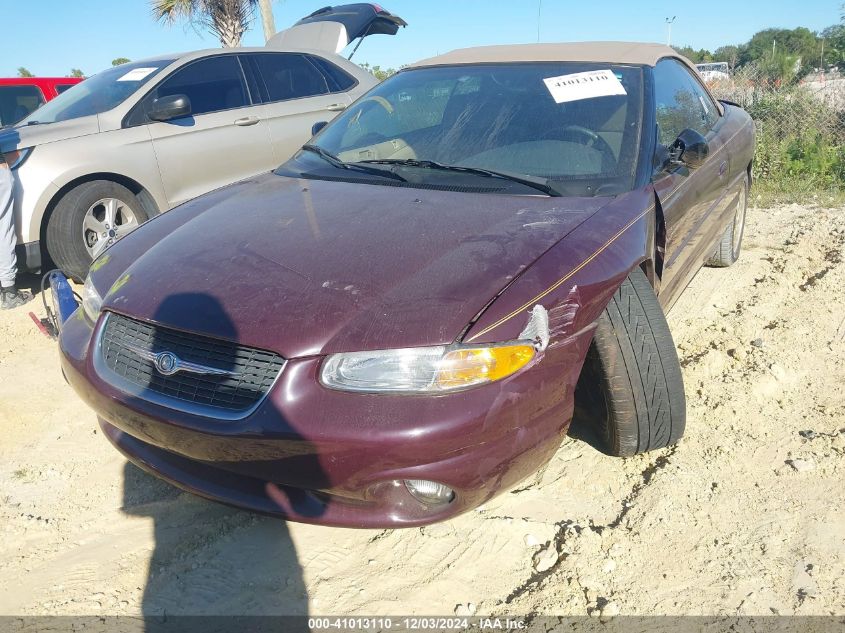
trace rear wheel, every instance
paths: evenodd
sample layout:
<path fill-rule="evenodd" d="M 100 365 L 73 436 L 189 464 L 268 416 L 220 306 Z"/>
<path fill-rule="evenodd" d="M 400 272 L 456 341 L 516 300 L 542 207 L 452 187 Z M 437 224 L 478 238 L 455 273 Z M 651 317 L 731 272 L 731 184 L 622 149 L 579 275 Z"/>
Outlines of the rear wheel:
<path fill-rule="evenodd" d="M 576 402 L 581 412 L 593 425 L 606 452 L 618 456 L 628 456 L 668 446 L 681 438 L 685 425 L 685 397 L 680 365 L 674 343 L 661 307 L 644 273 L 636 269 L 624 281 L 601 316 L 576 391 Z"/>
<path fill-rule="evenodd" d="M 109 246 L 136 228 L 148 219 L 148 214 L 139 200 L 129 189 L 115 182 L 102 180 L 84 183 L 65 194 L 55 207 L 47 227 L 47 249 L 52 260 L 69 276 L 79 281 L 83 280 L 92 261 Z"/>
<path fill-rule="evenodd" d="M 731 223 L 726 229 L 716 248 L 715 252 L 705 264 L 714 267 L 727 267 L 736 262 L 740 254 L 746 216 L 748 193 L 747 176 L 741 184 L 734 216 Z"/>

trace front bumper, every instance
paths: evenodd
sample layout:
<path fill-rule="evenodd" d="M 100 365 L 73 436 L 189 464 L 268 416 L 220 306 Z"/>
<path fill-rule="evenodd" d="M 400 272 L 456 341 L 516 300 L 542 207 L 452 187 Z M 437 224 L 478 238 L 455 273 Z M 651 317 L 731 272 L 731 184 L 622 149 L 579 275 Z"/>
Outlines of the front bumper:
<path fill-rule="evenodd" d="M 552 346 L 532 366 L 501 382 L 459 393 L 437 396 L 395 396 L 343 393 L 322 388 L 317 381 L 320 358 L 290 359 L 271 391 L 254 412 L 244 420 L 230 421 L 205 418 L 170 409 L 121 392 L 96 374 L 91 343 L 102 324 L 93 327 L 79 310 L 63 324 L 60 341 L 63 371 L 71 385 L 98 414 L 103 432 L 128 458 L 143 469 L 200 496 L 261 513 L 309 523 L 360 528 L 411 527 L 445 519 L 471 509 L 537 471 L 556 452 L 571 419 L 575 384 L 592 332 L 571 339 L 564 345 Z M 443 483 L 456 491 L 452 503 L 431 507 L 413 498 L 401 481 L 407 479 L 426 479 Z M 275 486 L 276 494 L 268 495 L 268 485 Z"/>

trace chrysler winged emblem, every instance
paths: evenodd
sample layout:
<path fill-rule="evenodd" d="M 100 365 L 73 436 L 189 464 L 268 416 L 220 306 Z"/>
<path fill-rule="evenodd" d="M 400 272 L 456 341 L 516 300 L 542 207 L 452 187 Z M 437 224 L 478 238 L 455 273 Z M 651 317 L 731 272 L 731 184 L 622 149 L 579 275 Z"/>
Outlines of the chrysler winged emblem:
<path fill-rule="evenodd" d="M 158 373 L 164 376 L 169 376 L 181 372 L 205 375 L 222 376 L 236 376 L 238 372 L 234 372 L 191 362 L 181 359 L 175 354 L 169 351 L 156 352 L 135 346 L 127 345 L 126 349 L 131 352 L 140 357 L 151 362 Z"/>

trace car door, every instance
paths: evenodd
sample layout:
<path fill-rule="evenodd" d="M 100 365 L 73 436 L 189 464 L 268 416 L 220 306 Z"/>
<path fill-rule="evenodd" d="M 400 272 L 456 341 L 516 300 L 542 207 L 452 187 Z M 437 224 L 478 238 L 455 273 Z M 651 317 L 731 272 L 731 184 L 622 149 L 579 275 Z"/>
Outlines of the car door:
<path fill-rule="evenodd" d="M 692 170 L 681 164 L 658 165 L 653 182 L 665 223 L 665 248 L 660 298 L 665 307 L 670 305 L 700 267 L 707 255 L 706 251 L 710 246 L 703 237 L 706 233 L 708 219 L 717 219 L 724 204 L 729 172 L 729 156 L 723 150 L 718 130 L 722 123 L 721 110 L 688 67 L 677 59 L 665 58 L 657 63 L 653 70 L 654 102 L 657 131 L 658 152 L 664 153 L 684 129 L 692 129 L 702 134 L 708 142 L 709 156 L 703 165 Z"/>
<path fill-rule="evenodd" d="M 320 66 L 320 60 L 325 64 L 331 63 L 302 53 L 262 52 L 241 56 L 247 59 L 259 81 L 265 103 L 263 115 L 267 122 L 270 141 L 277 163 L 281 164 L 293 155 L 312 135 L 311 130 L 314 123 L 331 120 L 353 101 L 347 91 L 358 82 L 341 69 L 334 67 L 337 72 L 330 75 L 324 72 Z"/>
<path fill-rule="evenodd" d="M 261 123 L 262 107 L 252 96 L 247 86 L 238 56 L 230 54 L 203 58 L 189 63 L 178 69 L 155 88 L 147 98 L 151 102 L 155 98 L 176 94 L 187 95 L 191 104 L 191 115 L 165 122 L 150 122 L 149 129 L 165 192 L 171 207 L 222 186 L 273 169 L 276 164 L 270 145 L 266 126 Z"/>

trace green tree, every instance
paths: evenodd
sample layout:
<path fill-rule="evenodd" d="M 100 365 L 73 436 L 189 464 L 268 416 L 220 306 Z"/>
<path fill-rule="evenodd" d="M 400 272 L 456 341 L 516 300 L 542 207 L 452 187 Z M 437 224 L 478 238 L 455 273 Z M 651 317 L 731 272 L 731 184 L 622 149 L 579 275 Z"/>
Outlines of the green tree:
<path fill-rule="evenodd" d="M 380 81 L 383 81 L 397 72 L 392 68 L 382 69 L 377 65 L 371 69 L 372 74 Z"/>
<path fill-rule="evenodd" d="M 777 53 L 773 56 L 761 59 L 757 63 L 764 76 L 773 82 L 780 83 L 788 83 L 798 76 L 801 65 L 801 61 L 800 57 L 784 52 Z"/>
<path fill-rule="evenodd" d="M 32 77 L 34 76 L 27 68 L 23 67 L 19 67 L 17 70 L 19 78 L 20 77 L 25 78 Z"/>
<path fill-rule="evenodd" d="M 171 24 L 182 21 L 207 28 L 218 36 L 222 45 L 229 48 L 239 46 L 243 35 L 248 29 L 252 20 L 258 0 L 150 0 L 153 16 L 158 20 Z"/>
<path fill-rule="evenodd" d="M 713 53 L 713 61 L 723 62 L 727 62 L 731 71 L 736 67 L 739 57 L 740 51 L 740 47 L 735 45 L 727 45 L 718 47 Z"/>
<path fill-rule="evenodd" d="M 130 59 L 124 57 L 120 57 L 113 60 L 112 61 L 112 66 L 117 66 L 122 65 L 131 61 Z"/>
<path fill-rule="evenodd" d="M 841 66 L 845 65 L 845 25 L 841 24 L 837 24 L 826 28 L 819 34 L 823 40 L 823 60 L 821 59 L 822 55 L 820 52 L 820 63 L 823 67 L 827 67 L 831 65 Z"/>
<path fill-rule="evenodd" d="M 821 50 L 821 41 L 815 33 L 803 27 L 792 29 L 771 28 L 757 32 L 742 49 L 739 58 L 740 65 L 756 62 L 760 62 L 772 68 L 784 62 L 788 57 L 799 64 L 799 70 L 809 71 L 818 62 Z"/>
<path fill-rule="evenodd" d="M 85 76 L 82 70 L 76 68 L 72 68 L 70 73 L 68 76 L 76 78 L 84 78 Z"/>
<path fill-rule="evenodd" d="M 699 63 L 708 62 L 713 60 L 712 54 L 708 50 L 704 49 L 695 50 L 689 45 L 678 48 L 679 47 L 674 47 L 676 51 L 694 63 Z"/>
<path fill-rule="evenodd" d="M 372 66 L 367 62 L 364 62 L 359 65 L 373 75 L 380 81 L 383 81 L 397 72 L 395 69 L 391 68 L 383 69 L 378 65 Z"/>

